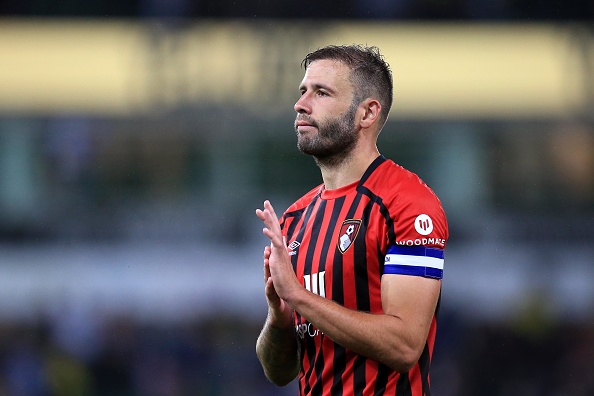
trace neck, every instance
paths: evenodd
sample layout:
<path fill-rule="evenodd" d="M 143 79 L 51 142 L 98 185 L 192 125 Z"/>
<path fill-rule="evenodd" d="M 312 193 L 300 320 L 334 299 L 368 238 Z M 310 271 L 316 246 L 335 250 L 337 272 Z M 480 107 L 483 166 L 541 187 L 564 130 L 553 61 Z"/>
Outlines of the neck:
<path fill-rule="evenodd" d="M 375 145 L 363 151 L 361 147 L 356 147 L 347 155 L 339 160 L 334 160 L 324 161 L 316 158 L 316 162 L 320 168 L 324 185 L 327 190 L 333 190 L 342 187 L 360 180 L 364 173 L 370 165 L 380 154 Z"/>

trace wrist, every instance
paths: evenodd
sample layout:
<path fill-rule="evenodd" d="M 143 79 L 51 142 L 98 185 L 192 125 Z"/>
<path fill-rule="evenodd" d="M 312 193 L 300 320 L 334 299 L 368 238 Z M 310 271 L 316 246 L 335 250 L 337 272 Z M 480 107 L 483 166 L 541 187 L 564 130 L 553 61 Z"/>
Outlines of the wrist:
<path fill-rule="evenodd" d="M 308 300 L 313 294 L 302 286 L 298 284 L 298 286 L 293 289 L 290 294 L 286 297 L 285 302 L 291 307 L 293 311 L 299 312 L 302 307 L 306 304 Z"/>
<path fill-rule="evenodd" d="M 267 320 L 268 326 L 280 329 L 289 329 L 293 327 L 293 315 L 291 310 L 288 314 L 284 314 L 280 312 L 275 312 L 271 309 L 269 309 Z"/>

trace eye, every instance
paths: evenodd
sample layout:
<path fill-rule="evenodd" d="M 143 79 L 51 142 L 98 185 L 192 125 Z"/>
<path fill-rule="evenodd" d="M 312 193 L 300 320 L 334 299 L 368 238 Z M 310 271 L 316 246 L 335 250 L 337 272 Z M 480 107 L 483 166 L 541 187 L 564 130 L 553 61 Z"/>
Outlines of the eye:
<path fill-rule="evenodd" d="M 328 93 L 322 90 L 319 90 L 315 93 L 319 96 L 328 96 Z"/>

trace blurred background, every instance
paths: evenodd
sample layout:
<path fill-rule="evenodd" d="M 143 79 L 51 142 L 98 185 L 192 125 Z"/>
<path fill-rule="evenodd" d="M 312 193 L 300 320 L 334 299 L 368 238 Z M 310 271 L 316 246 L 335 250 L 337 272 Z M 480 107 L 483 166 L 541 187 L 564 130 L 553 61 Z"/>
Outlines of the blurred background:
<path fill-rule="evenodd" d="M 585 0 L 462 0 L 238 1 L 179 0 L 0 1 L 0 395 L 155 395 L 296 395 L 296 384 L 281 389 L 268 384 L 255 357 L 254 343 L 267 312 L 262 290 L 261 253 L 266 241 L 253 211 L 269 198 L 279 212 L 322 180 L 312 159 L 298 153 L 292 126 L 304 54 L 323 45 L 361 43 L 379 46 L 393 68 L 396 104 L 378 142 L 381 153 L 420 175 L 441 197 L 450 225 L 439 327 L 432 374 L 434 395 L 594 395 L 594 61 L 594 2 Z"/>

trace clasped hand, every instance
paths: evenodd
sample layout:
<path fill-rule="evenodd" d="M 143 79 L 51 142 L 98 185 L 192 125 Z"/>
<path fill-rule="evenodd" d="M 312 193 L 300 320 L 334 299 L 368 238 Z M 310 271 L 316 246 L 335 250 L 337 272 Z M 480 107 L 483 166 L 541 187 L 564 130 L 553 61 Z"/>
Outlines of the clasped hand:
<path fill-rule="evenodd" d="M 286 242 L 281 230 L 278 218 L 270 202 L 267 199 L 264 203 L 264 209 L 256 209 L 256 216 L 264 222 L 263 234 L 270 239 L 271 245 L 264 248 L 264 274 L 266 285 L 266 295 L 272 308 L 280 309 L 284 302 L 291 304 L 292 297 L 301 290 L 304 290 L 297 280 L 287 250 Z"/>

